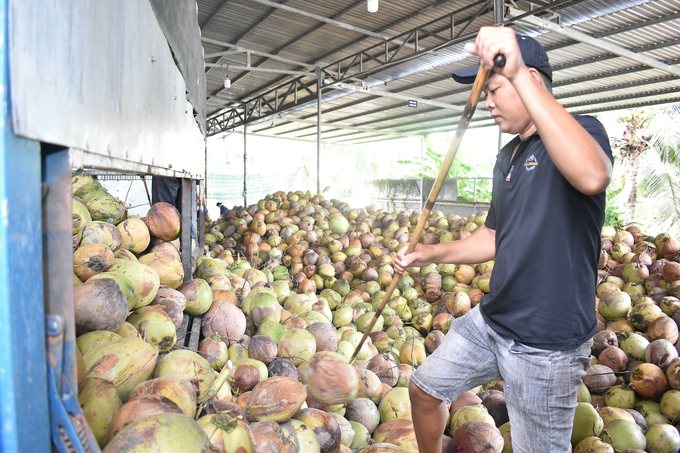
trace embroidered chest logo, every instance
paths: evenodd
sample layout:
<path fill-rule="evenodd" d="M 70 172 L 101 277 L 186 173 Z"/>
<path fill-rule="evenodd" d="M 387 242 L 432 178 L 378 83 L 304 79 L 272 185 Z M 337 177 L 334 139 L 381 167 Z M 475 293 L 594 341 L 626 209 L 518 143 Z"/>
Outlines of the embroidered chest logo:
<path fill-rule="evenodd" d="M 527 158 L 524 164 L 524 167 L 527 172 L 533 171 L 538 165 L 538 162 L 534 155 L 531 155 L 531 156 Z"/>

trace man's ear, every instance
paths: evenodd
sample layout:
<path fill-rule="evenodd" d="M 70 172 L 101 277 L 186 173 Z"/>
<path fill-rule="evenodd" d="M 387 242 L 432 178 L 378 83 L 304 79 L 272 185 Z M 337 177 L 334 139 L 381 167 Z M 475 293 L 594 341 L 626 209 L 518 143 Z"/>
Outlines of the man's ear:
<path fill-rule="evenodd" d="M 545 86 L 543 82 L 543 77 L 540 72 L 536 68 L 532 67 L 526 67 L 530 70 L 529 71 L 533 78 L 535 78 L 545 89 Z"/>

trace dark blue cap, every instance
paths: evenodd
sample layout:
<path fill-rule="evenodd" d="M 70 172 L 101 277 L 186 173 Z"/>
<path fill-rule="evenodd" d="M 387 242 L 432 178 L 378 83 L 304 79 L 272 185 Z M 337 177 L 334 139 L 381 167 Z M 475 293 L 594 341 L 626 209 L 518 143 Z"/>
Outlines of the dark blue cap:
<path fill-rule="evenodd" d="M 533 38 L 522 35 L 516 35 L 517 41 L 525 64 L 536 69 L 548 77 L 552 83 L 552 71 L 547 54 L 541 44 Z M 476 66 L 462 70 L 452 74 L 452 78 L 459 83 L 464 84 L 473 84 L 480 66 L 479 64 Z"/>

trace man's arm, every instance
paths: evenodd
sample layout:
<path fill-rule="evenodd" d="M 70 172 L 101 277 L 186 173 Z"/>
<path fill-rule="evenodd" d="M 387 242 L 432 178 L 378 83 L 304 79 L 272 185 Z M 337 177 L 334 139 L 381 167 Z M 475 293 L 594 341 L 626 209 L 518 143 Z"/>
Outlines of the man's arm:
<path fill-rule="evenodd" d="M 417 244 L 416 248 L 413 253 L 406 255 L 408 244 L 399 251 L 393 264 L 398 273 L 403 273 L 412 266 L 422 267 L 432 263 L 467 264 L 475 264 L 494 259 L 495 255 L 495 230 L 487 228 L 480 228 L 467 238 L 457 241 L 431 245 Z"/>
<path fill-rule="evenodd" d="M 480 56 L 483 64 L 489 69 L 493 68 L 493 58 L 500 53 L 506 56 L 506 63 L 504 67 L 494 69 L 510 81 L 519 95 L 551 158 L 558 169 L 575 188 L 586 195 L 593 195 L 604 191 L 611 178 L 612 164 L 610 159 L 595 140 L 555 99 L 542 85 L 538 71 L 529 69 L 522 60 L 514 31 L 507 27 L 482 27 L 474 45 L 466 45 L 466 50 Z"/>

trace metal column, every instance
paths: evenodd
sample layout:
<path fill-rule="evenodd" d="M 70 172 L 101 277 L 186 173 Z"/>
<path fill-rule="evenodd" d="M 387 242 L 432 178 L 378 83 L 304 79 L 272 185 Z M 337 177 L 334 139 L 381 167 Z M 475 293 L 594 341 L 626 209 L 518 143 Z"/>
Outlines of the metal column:
<path fill-rule="evenodd" d="M 243 135 L 243 139 L 244 147 L 243 154 L 244 158 L 243 165 L 244 170 L 243 183 L 243 191 L 244 207 L 246 208 L 248 207 L 247 198 L 247 116 L 248 118 L 247 104 L 245 104 L 244 114 Z"/>
<path fill-rule="evenodd" d="M 504 17 L 504 0 L 494 0 L 494 25 L 500 25 L 503 23 Z"/>
<path fill-rule="evenodd" d="M 321 144 L 321 105 L 322 83 L 321 73 L 320 69 L 316 69 L 317 85 L 317 190 L 317 194 L 321 194 L 320 183 L 320 166 Z"/>
<path fill-rule="evenodd" d="M 181 260 L 184 273 L 184 281 L 191 281 L 192 267 L 191 261 L 192 253 L 192 244 L 191 231 L 193 227 L 192 217 L 195 211 L 194 204 L 195 203 L 192 199 L 192 192 L 193 180 L 185 178 L 180 178 L 181 184 L 180 190 L 181 196 L 181 218 L 180 241 Z"/>
<path fill-rule="evenodd" d="M 0 345 L 0 452 L 51 452 L 45 338 L 45 318 L 43 294 L 43 276 L 41 156 L 39 143 L 16 136 L 13 132 L 10 111 L 8 14 L 9 0 L 0 0 L 0 88 L 0 99 L 2 122 L 0 133 Z"/>

